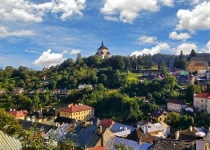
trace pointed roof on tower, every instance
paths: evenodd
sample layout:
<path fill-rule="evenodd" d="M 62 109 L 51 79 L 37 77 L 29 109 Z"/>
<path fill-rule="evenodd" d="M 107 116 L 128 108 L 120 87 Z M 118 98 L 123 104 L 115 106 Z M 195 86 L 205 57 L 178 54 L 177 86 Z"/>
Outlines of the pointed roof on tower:
<path fill-rule="evenodd" d="M 102 40 L 101 46 L 97 49 L 108 49 L 108 48 L 104 46 L 104 42 Z"/>

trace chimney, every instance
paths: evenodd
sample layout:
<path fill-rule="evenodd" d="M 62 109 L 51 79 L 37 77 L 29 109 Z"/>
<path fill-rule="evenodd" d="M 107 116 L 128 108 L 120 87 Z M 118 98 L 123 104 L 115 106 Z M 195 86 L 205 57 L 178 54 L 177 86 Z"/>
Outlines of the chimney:
<path fill-rule="evenodd" d="M 195 144 L 196 142 L 196 150 L 205 150 L 205 141 L 203 140 L 196 140 Z"/>
<path fill-rule="evenodd" d="M 87 145 L 84 145 L 84 150 L 88 150 Z"/>
<path fill-rule="evenodd" d="M 102 126 L 98 126 L 97 130 L 97 134 L 100 135 L 102 134 Z"/>
<path fill-rule="evenodd" d="M 86 121 L 83 121 L 82 124 L 82 128 L 86 128 L 87 124 Z"/>
<path fill-rule="evenodd" d="M 208 131 L 210 132 L 210 126 Z"/>
<path fill-rule="evenodd" d="M 176 131 L 175 134 L 175 139 L 178 140 L 179 138 L 179 131 Z"/>
<path fill-rule="evenodd" d="M 189 128 L 192 133 L 192 126 L 189 127 Z"/>

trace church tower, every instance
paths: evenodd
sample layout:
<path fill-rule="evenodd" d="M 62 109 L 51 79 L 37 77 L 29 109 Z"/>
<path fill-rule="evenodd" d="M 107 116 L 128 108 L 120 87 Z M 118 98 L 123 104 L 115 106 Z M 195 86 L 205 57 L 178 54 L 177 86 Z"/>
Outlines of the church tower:
<path fill-rule="evenodd" d="M 110 56 L 110 54 L 107 47 L 104 46 L 104 42 L 102 41 L 101 45 L 98 49 L 96 55 L 97 55 L 102 59 L 106 58 L 105 57 L 109 58 Z"/>

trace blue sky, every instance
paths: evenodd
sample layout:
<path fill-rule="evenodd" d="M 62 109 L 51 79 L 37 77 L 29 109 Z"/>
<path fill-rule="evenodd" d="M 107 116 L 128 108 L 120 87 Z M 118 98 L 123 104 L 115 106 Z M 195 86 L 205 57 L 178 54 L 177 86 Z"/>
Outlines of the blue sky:
<path fill-rule="evenodd" d="M 210 52 L 210 1 L 200 0 L 109 0 L 0 0 L 0 67 L 12 66 L 16 68 L 20 66 L 25 66 L 36 69 L 40 69 L 46 66 L 50 66 L 58 64 L 68 58 L 76 59 L 76 54 L 79 53 L 84 57 L 88 57 L 95 54 L 102 41 L 102 39 L 112 55 L 120 55 L 127 56 L 134 55 L 163 53 L 168 54 L 179 54 L 182 49 L 185 54 L 190 54 L 191 49 L 195 49 L 198 52 Z"/>

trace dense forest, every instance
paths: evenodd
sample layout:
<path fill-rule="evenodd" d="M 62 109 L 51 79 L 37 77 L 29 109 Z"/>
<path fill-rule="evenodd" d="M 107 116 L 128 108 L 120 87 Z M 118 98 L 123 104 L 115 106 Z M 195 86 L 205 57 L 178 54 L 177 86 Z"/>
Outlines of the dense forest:
<path fill-rule="evenodd" d="M 166 103 L 169 99 L 177 99 L 184 100 L 187 104 L 192 105 L 193 101 L 193 93 L 197 93 L 201 92 L 200 86 L 197 84 L 189 85 L 184 88 L 178 85 L 175 77 L 169 74 L 168 72 L 175 67 L 181 69 L 185 69 L 189 56 L 185 55 L 181 52 L 179 56 L 162 54 L 134 56 L 114 56 L 101 60 L 98 56 L 94 55 L 87 58 L 82 58 L 80 54 L 75 61 L 73 59 L 69 58 L 59 65 L 38 71 L 22 66 L 18 68 L 14 68 L 10 66 L 0 70 L 0 90 L 5 92 L 0 93 L 0 107 L 8 109 L 26 109 L 30 112 L 40 109 L 52 103 L 83 103 L 94 107 L 96 111 L 96 117 L 103 118 L 110 118 L 120 122 L 127 122 L 131 123 L 143 119 L 149 119 L 148 113 L 150 113 L 161 105 Z M 136 70 L 146 70 L 149 69 L 153 69 L 160 70 L 160 74 L 166 78 L 160 80 L 156 79 L 154 80 L 140 79 L 141 73 L 132 73 Z M 94 89 L 86 88 L 81 91 L 77 89 L 79 84 L 92 84 Z M 70 91 L 66 94 L 53 94 L 54 89 L 66 89 Z M 179 120 L 175 124 L 183 119 L 187 120 L 193 114 L 187 114 L 181 117 L 179 113 Z M 25 90 L 20 94 L 14 94 L 13 91 L 17 88 L 22 88 Z M 194 122 L 201 114 L 190 119 Z M 40 89 L 45 89 L 45 92 L 40 92 Z M 197 124 L 203 124 L 198 121 Z M 149 103 L 145 100 L 148 99 Z"/>

